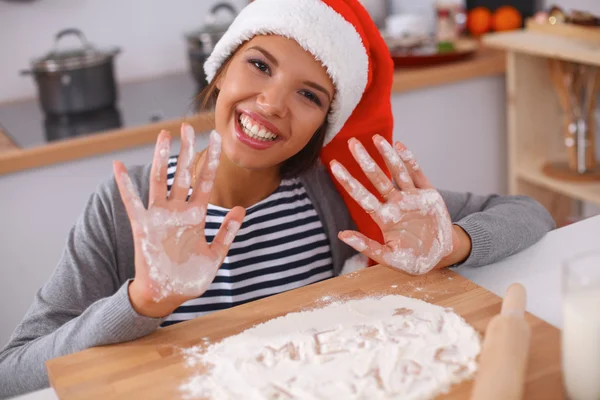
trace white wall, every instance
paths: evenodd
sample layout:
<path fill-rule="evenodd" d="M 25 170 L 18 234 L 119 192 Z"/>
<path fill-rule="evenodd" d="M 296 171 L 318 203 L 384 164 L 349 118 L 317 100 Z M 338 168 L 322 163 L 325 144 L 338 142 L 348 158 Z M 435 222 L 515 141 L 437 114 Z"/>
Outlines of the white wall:
<path fill-rule="evenodd" d="M 119 46 L 123 52 L 116 59 L 117 80 L 122 81 L 144 78 L 187 69 L 187 56 L 183 34 L 202 25 L 207 12 L 216 0 L 38 0 L 31 3 L 16 3 L 0 1 L 0 47 L 2 55 L 0 65 L 0 102 L 11 99 L 36 96 L 36 87 L 32 78 L 19 76 L 19 71 L 28 67 L 31 59 L 45 55 L 51 49 L 55 33 L 64 28 L 75 27 L 81 29 L 90 41 L 100 47 Z M 249 2 L 246 0 L 227 0 L 239 9 Z M 67 47 L 77 42 L 72 38 L 64 43 Z"/>

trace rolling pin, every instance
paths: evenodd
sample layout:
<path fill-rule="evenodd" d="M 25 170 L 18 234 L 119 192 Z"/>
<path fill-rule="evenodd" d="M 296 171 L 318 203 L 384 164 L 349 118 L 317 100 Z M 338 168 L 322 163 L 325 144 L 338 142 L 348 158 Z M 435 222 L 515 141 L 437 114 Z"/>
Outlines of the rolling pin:
<path fill-rule="evenodd" d="M 480 355 L 480 361 L 479 370 L 476 375 L 472 393 L 471 400 L 519 400 L 523 398 L 524 385 L 530 342 L 530 328 L 524 317 L 526 298 L 525 288 L 520 284 L 513 284 L 508 288 L 503 301 L 500 314 L 493 317 L 486 328 L 482 351 Z"/>

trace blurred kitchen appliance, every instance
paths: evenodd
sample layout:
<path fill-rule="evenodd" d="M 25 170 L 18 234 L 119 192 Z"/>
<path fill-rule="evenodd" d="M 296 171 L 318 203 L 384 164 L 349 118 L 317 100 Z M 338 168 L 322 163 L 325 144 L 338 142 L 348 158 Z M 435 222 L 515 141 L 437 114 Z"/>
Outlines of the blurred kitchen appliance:
<path fill-rule="evenodd" d="M 365 8 L 377 26 L 381 28 L 385 27 L 386 18 L 389 13 L 389 7 L 388 0 L 358 0 Z"/>
<path fill-rule="evenodd" d="M 114 74 L 114 57 L 121 51 L 117 48 L 102 50 L 98 49 L 89 42 L 79 29 L 69 28 L 56 33 L 53 49 L 46 55 L 32 61 L 30 70 L 20 71 L 24 75 L 33 75 L 37 84 L 39 96 L 39 100 L 44 111 L 50 114 L 64 114 L 79 113 L 114 106 L 117 98 L 117 92 Z M 59 44 L 66 36 L 77 36 L 82 47 L 68 50 L 59 50 Z"/>
<path fill-rule="evenodd" d="M 207 16 L 202 27 L 186 34 L 185 36 L 187 44 L 188 56 L 189 64 L 191 73 L 198 85 L 198 91 L 200 91 L 208 84 L 204 70 L 204 63 L 213 50 L 216 44 L 222 37 L 237 14 L 237 10 L 229 3 L 218 3 L 212 7 Z M 221 20 L 218 15 L 222 10 L 228 13 L 226 20 Z"/>

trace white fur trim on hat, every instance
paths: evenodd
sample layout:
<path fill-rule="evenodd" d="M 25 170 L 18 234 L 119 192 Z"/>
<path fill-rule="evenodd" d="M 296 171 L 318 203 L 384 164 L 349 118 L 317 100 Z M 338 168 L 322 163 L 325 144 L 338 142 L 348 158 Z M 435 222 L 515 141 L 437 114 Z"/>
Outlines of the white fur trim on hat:
<path fill-rule="evenodd" d="M 340 131 L 362 98 L 368 79 L 369 62 L 367 53 L 360 36 L 354 26 L 332 8 L 320 0 L 256 0 L 243 9 L 215 47 L 204 66 L 208 81 L 211 82 L 219 68 L 238 47 L 256 35 L 274 34 L 293 39 L 304 49 L 312 54 L 324 65 L 336 88 L 328 119 L 329 125 L 325 140 L 326 145 Z"/>

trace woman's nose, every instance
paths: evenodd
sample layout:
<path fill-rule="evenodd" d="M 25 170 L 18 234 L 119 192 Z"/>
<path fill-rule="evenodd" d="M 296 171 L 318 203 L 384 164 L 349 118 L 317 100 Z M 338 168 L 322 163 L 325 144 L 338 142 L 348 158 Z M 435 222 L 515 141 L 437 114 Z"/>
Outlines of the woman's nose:
<path fill-rule="evenodd" d="M 276 116 L 281 118 L 286 116 L 288 111 L 287 102 L 286 103 L 287 95 L 285 89 L 278 85 L 272 85 L 262 90 L 257 99 L 257 104 L 261 111 L 267 115 Z"/>

